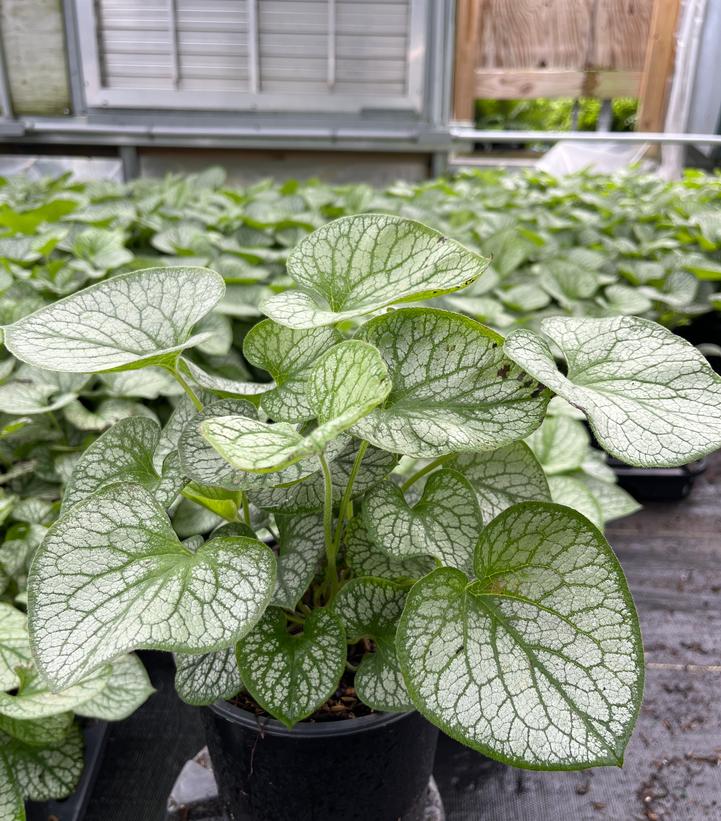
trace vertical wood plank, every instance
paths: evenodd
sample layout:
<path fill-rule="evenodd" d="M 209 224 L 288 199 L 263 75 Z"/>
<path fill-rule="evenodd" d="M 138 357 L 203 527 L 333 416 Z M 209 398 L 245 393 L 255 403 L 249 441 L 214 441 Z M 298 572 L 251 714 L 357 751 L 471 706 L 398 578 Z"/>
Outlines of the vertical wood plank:
<path fill-rule="evenodd" d="M 592 28 L 592 15 L 594 0 L 491 0 L 485 0 L 480 32 L 480 42 L 479 67 L 522 69 L 567 68 L 583 68 L 586 62 Z"/>
<path fill-rule="evenodd" d="M 590 64 L 597 69 L 618 69 L 639 71 L 643 68 L 654 0 L 599 0 L 596 11 L 595 36 L 590 49 Z"/>
<path fill-rule="evenodd" d="M 655 0 L 652 12 L 647 46 L 639 93 L 639 105 L 636 126 L 637 131 L 662 131 L 667 100 L 669 81 L 673 70 L 675 50 L 675 37 L 681 0 Z"/>
<path fill-rule="evenodd" d="M 460 121 L 470 121 L 474 120 L 475 80 L 474 73 L 477 62 L 477 52 L 480 23 L 482 0 L 457 0 L 456 15 L 453 115 L 454 119 Z"/>

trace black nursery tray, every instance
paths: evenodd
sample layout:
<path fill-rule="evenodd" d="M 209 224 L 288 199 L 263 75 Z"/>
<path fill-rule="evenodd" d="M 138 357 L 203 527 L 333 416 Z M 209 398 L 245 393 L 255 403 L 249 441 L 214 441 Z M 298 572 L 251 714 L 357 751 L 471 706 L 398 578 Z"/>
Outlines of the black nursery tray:
<path fill-rule="evenodd" d="M 696 346 L 707 344 L 721 346 L 721 313 L 713 311 L 694 318 L 689 325 L 679 327 L 674 329 L 675 333 Z M 707 355 L 707 359 L 716 373 L 721 374 L 721 357 Z"/>
<path fill-rule="evenodd" d="M 615 473 L 620 486 L 627 491 L 639 501 L 664 501 L 679 500 L 686 497 L 690 492 L 697 477 L 707 469 L 707 462 L 705 458 L 681 467 L 669 468 L 642 468 L 630 466 L 614 458 L 609 456 L 608 463 Z"/>
<path fill-rule="evenodd" d="M 85 766 L 76 790 L 66 799 L 62 800 L 42 802 L 27 802 L 27 821 L 80 821 L 84 818 L 90 796 L 101 764 L 109 727 L 108 722 L 96 720 L 89 720 L 83 728 L 83 732 L 85 744 Z"/>

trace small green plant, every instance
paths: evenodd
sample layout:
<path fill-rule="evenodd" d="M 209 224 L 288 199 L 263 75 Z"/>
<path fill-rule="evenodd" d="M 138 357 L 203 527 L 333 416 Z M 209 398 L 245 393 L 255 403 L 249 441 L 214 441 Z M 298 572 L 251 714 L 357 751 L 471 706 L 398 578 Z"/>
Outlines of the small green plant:
<path fill-rule="evenodd" d="M 54 690 L 39 673 L 32 660 L 26 614 L 9 604 L 0 601 L 0 819 L 25 819 L 24 800 L 40 801 L 67 797 L 74 790 L 83 770 L 83 742 L 80 728 L 75 716 L 105 720 L 120 720 L 131 714 L 153 691 L 142 663 L 132 654 L 123 655 L 63 689 Z"/>
<path fill-rule="evenodd" d="M 266 316 L 243 339 L 244 358 L 273 381 L 251 382 L 211 375 L 187 353 L 213 336 L 206 317 L 223 296 L 223 277 L 204 268 L 146 269 L 118 275 L 23 317 L 5 328 L 5 345 L 23 363 L 65 375 L 163 368 L 187 393 L 164 426 L 142 415 L 119 420 L 78 457 L 66 488 L 60 517 L 44 537 L 31 566 L 27 588 L 32 659 L 52 690 L 72 688 L 136 647 L 175 652 L 179 693 L 193 704 L 234 696 L 243 686 L 259 706 L 290 727 L 311 715 L 334 693 L 345 670 L 352 666 L 357 696 L 374 711 L 405 711 L 416 708 L 447 733 L 492 757 L 524 768 L 569 769 L 620 763 L 643 697 L 643 653 L 637 616 L 620 565 L 596 524 L 572 508 L 553 502 L 546 474 L 578 481 L 588 440 L 582 440 L 577 459 L 561 459 L 548 442 L 565 432 L 569 414 L 584 415 L 604 449 L 628 463 L 645 466 L 680 465 L 721 446 L 721 381 L 695 349 L 649 319 L 546 317 L 537 331 L 518 329 L 505 338 L 469 317 L 416 303 L 472 287 L 489 261 L 417 221 L 369 213 L 330 222 L 300 241 L 288 257 L 288 273 L 298 288 L 279 291 L 261 305 Z M 178 516 L 187 499 L 226 521 L 184 541 Z"/>

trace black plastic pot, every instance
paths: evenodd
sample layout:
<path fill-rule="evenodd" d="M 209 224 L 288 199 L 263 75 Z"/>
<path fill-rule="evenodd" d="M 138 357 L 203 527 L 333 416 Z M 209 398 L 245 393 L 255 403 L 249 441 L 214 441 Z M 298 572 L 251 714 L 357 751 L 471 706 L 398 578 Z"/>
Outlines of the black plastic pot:
<path fill-rule="evenodd" d="M 683 326 L 673 329 L 676 334 L 697 346 L 706 343 L 721 345 L 721 314 L 717 311 L 711 311 L 694 318 L 689 325 Z M 721 357 L 707 355 L 708 360 L 714 370 L 721 375 Z"/>
<path fill-rule="evenodd" d="M 322 723 L 300 723 L 290 730 L 276 720 L 259 718 L 224 701 L 204 710 L 207 740 L 222 803 L 231 821 L 422 821 L 427 787 L 432 771 L 438 730 L 417 713 L 371 715 L 353 720 Z"/>
<path fill-rule="evenodd" d="M 697 477 L 705 471 L 707 466 L 707 459 L 702 459 L 684 466 L 673 468 L 641 468 L 629 466 L 609 456 L 609 465 L 613 468 L 620 486 L 627 491 L 639 501 L 666 501 L 679 500 L 686 497 L 690 492 Z"/>

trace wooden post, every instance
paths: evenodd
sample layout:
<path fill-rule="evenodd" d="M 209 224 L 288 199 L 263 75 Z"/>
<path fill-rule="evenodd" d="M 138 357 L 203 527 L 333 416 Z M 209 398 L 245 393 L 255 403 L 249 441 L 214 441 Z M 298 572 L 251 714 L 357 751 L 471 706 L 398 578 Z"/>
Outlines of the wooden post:
<path fill-rule="evenodd" d="M 475 84 L 475 75 L 480 19 L 480 0 L 457 0 L 456 9 L 456 22 L 453 111 L 453 118 L 458 121 L 474 121 Z"/>
<path fill-rule="evenodd" d="M 673 71 L 675 51 L 675 37 L 681 0 L 654 0 L 647 45 L 639 93 L 639 104 L 635 130 L 647 132 L 663 132 L 665 110 L 667 101 L 669 81 Z"/>

